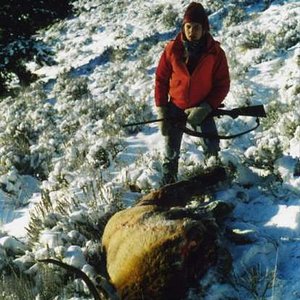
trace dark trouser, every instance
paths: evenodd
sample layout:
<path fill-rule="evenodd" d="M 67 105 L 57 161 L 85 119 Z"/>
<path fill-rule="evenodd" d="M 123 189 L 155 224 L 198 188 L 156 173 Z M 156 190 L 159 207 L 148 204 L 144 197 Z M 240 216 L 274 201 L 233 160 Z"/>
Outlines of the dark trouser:
<path fill-rule="evenodd" d="M 183 132 L 178 126 L 179 125 L 181 127 L 186 125 L 184 121 L 181 121 L 177 123 L 172 122 L 172 125 L 168 132 L 168 134 L 165 138 L 165 153 L 163 165 L 163 178 L 162 183 L 166 184 L 174 182 L 177 180 L 178 168 L 178 163 L 180 154 L 180 150 Z M 204 137 L 203 142 L 203 146 L 204 152 L 206 156 L 217 156 L 219 149 L 220 151 L 219 144 L 220 140 L 217 138 L 209 139 Z M 199 127 L 202 133 L 208 133 L 217 134 L 217 130 L 215 122 L 213 118 L 206 118 Z M 179 119 L 185 119 L 185 114 L 183 110 L 175 106 L 173 103 L 169 102 L 168 106 L 169 110 L 169 114 L 170 118 Z"/>

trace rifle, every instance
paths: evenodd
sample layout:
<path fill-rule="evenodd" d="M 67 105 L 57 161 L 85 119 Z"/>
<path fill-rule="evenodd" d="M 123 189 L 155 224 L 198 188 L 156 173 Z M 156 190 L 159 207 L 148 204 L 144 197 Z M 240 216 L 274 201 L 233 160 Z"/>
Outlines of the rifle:
<path fill-rule="evenodd" d="M 180 127 L 184 132 L 190 135 L 198 137 L 207 138 L 212 138 L 229 139 L 237 137 L 247 133 L 256 129 L 260 125 L 259 121 L 259 117 L 265 117 L 267 116 L 263 105 L 254 105 L 256 106 L 251 106 L 235 108 L 230 110 L 222 109 L 216 109 L 208 116 L 213 117 L 219 117 L 224 115 L 228 115 L 234 119 L 240 116 L 247 116 L 256 117 L 257 126 L 244 132 L 233 135 L 227 136 L 222 136 L 194 131 L 185 127 Z M 133 123 L 123 124 L 122 127 L 126 127 L 142 125 L 152 123 L 166 121 L 165 120 L 178 122 L 179 121 L 186 121 L 184 119 L 164 118 L 159 118 L 161 119 L 156 119 Z"/>
<path fill-rule="evenodd" d="M 213 110 L 210 116 L 216 116 L 221 117 L 219 116 L 227 115 L 233 118 L 234 119 L 238 117 L 239 116 L 243 116 L 262 117 L 266 117 L 266 113 L 263 105 L 254 105 L 256 106 L 251 106 L 236 108 L 229 110 L 221 109 L 217 109 Z M 142 125 L 152 123 L 159 122 L 167 120 L 172 121 L 177 121 L 179 120 L 174 120 L 174 118 L 159 118 L 161 119 L 156 119 L 143 121 L 134 123 L 123 124 L 122 127 L 126 127 Z"/>

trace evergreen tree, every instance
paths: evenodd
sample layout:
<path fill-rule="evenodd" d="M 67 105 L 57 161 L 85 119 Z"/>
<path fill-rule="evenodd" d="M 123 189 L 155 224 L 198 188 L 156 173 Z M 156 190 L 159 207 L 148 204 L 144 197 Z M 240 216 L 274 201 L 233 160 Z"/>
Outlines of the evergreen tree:
<path fill-rule="evenodd" d="M 25 67 L 25 62 L 33 58 L 37 51 L 36 45 L 32 35 L 39 29 L 49 25 L 59 19 L 66 18 L 72 12 L 71 0 L 1 0 L 0 21 L 0 94 L 3 94 L 7 88 L 7 84 L 13 73 L 17 76 L 21 84 L 27 85 L 35 78 Z"/>

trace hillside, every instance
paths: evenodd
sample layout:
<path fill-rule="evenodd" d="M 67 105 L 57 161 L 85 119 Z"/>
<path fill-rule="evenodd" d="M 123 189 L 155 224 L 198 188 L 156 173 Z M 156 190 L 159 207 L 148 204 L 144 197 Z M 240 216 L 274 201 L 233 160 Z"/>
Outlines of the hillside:
<path fill-rule="evenodd" d="M 97 271 L 95 255 L 106 219 L 118 209 L 132 205 L 137 198 L 160 185 L 163 150 L 163 140 L 156 124 L 123 129 L 122 124 L 156 118 L 153 96 L 155 69 L 164 46 L 180 29 L 181 18 L 189 1 L 170 1 L 156 0 L 149 2 L 140 0 L 128 1 L 79 0 L 75 2 L 76 14 L 73 18 L 59 22 L 39 33 L 35 39 L 41 40 L 53 50 L 55 65 L 42 66 L 33 61 L 27 67 L 39 76 L 39 80 L 15 97 L 1 99 L 0 142 L 0 220 L 3 224 L 0 233 L 0 270 L 6 275 L 10 267 L 29 273 L 35 278 L 34 285 L 28 289 L 28 299 L 39 292 L 40 285 L 34 260 L 54 256 L 85 270 L 91 276 Z M 211 197 L 232 203 L 235 207 L 233 214 L 227 222 L 228 227 L 252 240 L 246 245 L 228 244 L 234 260 L 231 282 L 216 282 L 212 272 L 199 282 L 205 294 L 196 289 L 190 291 L 189 299 L 299 299 L 300 215 L 300 113 L 297 108 L 300 96 L 300 5 L 295 1 L 220 1 L 204 0 L 203 4 L 209 13 L 212 34 L 220 42 L 228 57 L 231 77 L 231 89 L 224 103 L 228 109 L 248 105 L 264 104 L 267 115 L 257 130 L 236 139 L 221 141 L 220 163 L 232 170 L 232 181 L 219 188 Z M 179 168 L 179 179 L 184 179 L 215 163 L 204 158 L 201 142 L 198 138 L 184 135 Z M 247 117 L 222 117 L 217 120 L 220 135 L 235 134 L 255 126 L 255 119 Z M 2 283 L 2 298 L 11 293 L 4 275 Z M 84 290 L 78 297 L 72 299 L 89 299 Z M 49 289 L 42 299 L 57 294 Z M 73 288 L 62 291 L 70 298 Z"/>

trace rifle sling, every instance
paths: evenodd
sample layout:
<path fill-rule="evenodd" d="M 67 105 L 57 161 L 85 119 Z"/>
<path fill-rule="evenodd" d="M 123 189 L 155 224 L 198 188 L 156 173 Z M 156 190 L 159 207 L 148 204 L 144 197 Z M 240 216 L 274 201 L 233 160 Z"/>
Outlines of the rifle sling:
<path fill-rule="evenodd" d="M 256 118 L 256 123 L 258 124 L 254 127 L 245 131 L 235 134 L 231 135 L 227 135 L 225 136 L 216 134 L 208 133 L 203 133 L 192 130 L 186 127 L 182 127 L 178 125 L 177 126 L 185 133 L 192 136 L 204 138 L 213 139 L 213 138 L 218 139 L 231 139 L 239 137 L 252 131 L 253 131 L 259 127 L 260 123 L 259 118 Z"/>

